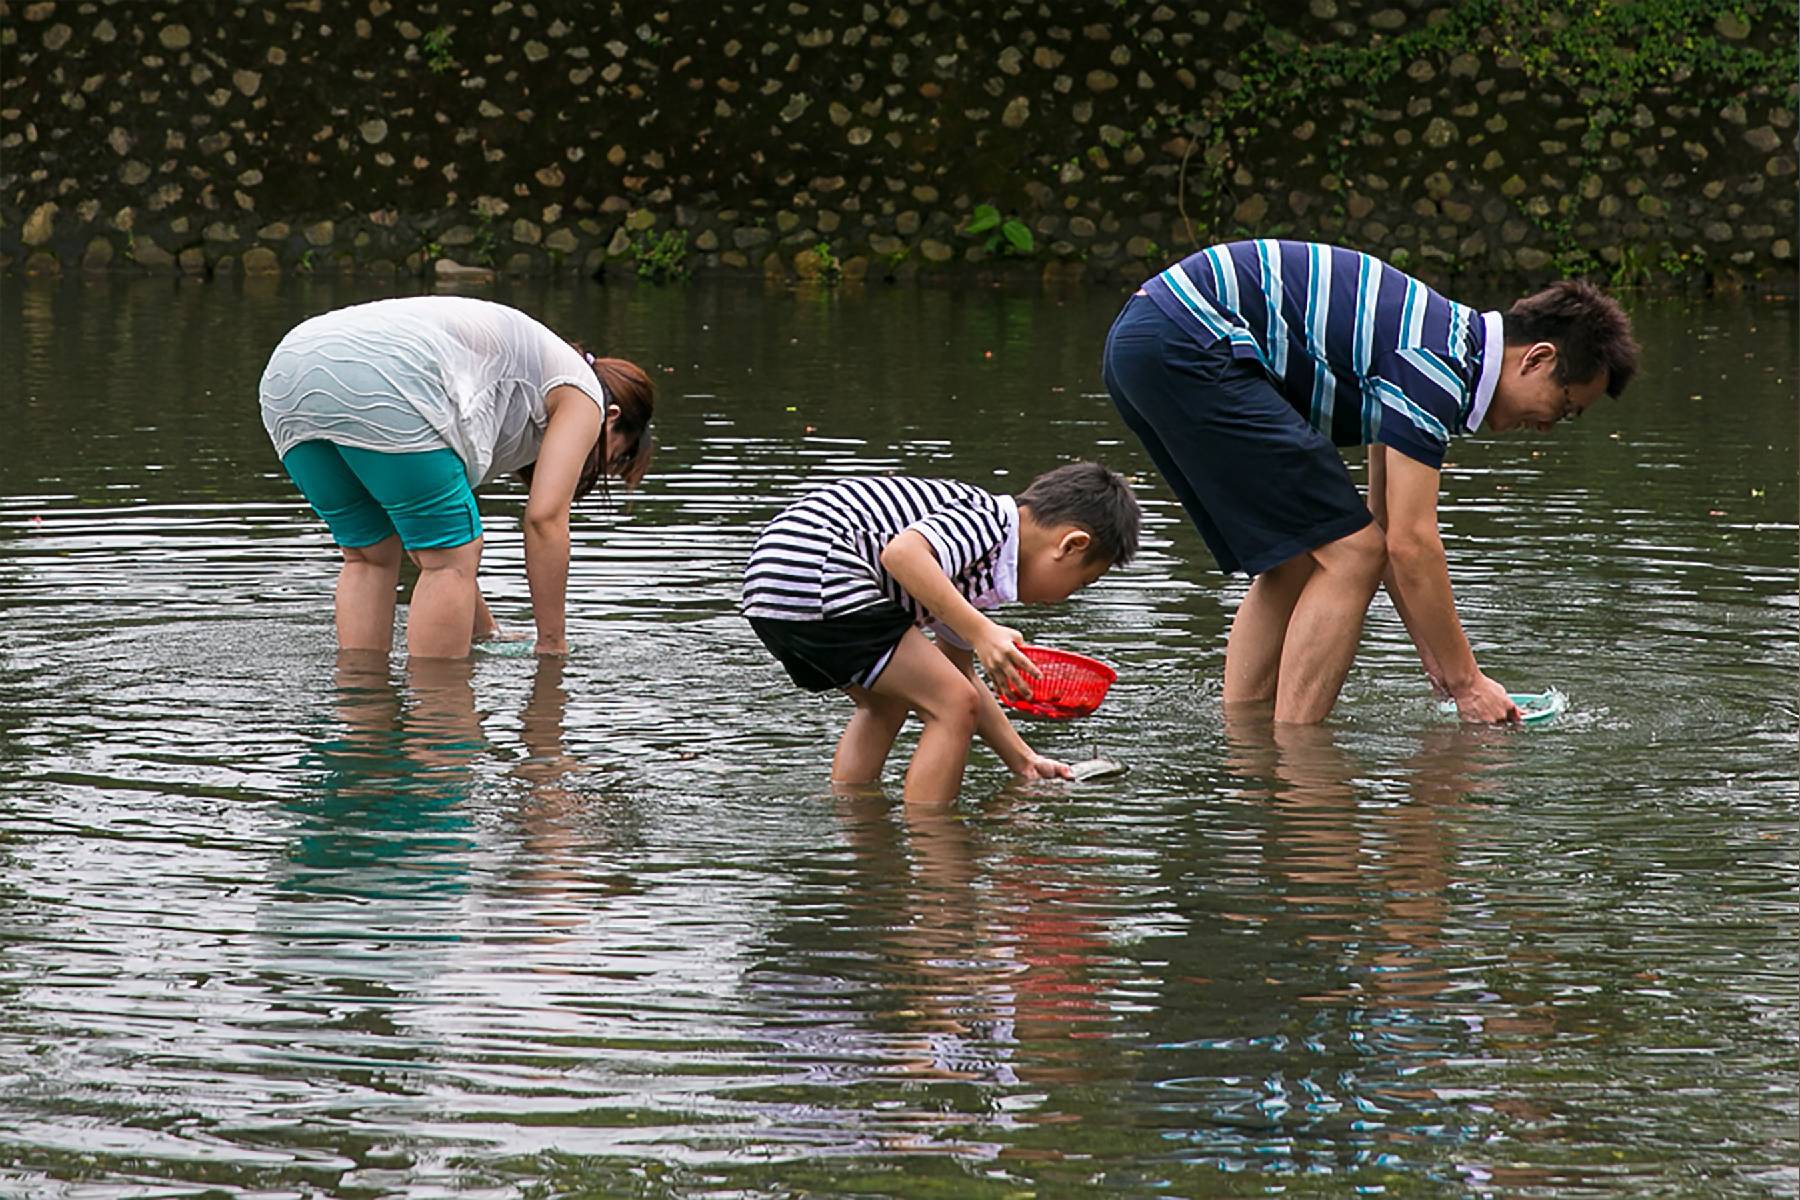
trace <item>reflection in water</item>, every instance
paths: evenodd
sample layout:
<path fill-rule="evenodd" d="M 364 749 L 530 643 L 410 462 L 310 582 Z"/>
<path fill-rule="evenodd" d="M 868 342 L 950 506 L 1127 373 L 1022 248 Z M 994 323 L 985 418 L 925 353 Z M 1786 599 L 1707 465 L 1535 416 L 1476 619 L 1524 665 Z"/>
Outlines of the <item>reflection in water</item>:
<path fill-rule="evenodd" d="M 1475 803 L 1493 796 L 1509 761 L 1511 731 L 1447 726 L 1424 729 L 1397 770 L 1381 772 L 1346 747 L 1335 728 L 1274 723 L 1267 705 L 1234 705 L 1226 711 L 1226 762 L 1241 801 L 1254 806 L 1256 886 L 1243 892 L 1249 904 L 1226 906 L 1215 915 L 1227 931 L 1195 931 L 1216 946 L 1202 983 L 1214 1003 L 1194 1013 L 1204 1033 L 1166 1045 L 1185 1069 L 1161 1083 L 1163 1113 L 1192 1123 L 1179 1132 L 1197 1158 L 1224 1166 L 1249 1158 L 1278 1170 L 1389 1166 L 1420 1143 L 1466 1148 L 1445 1161 L 1449 1175 L 1481 1169 L 1460 1160 L 1492 1133 L 1491 1108 L 1419 1081 L 1457 1060 L 1478 1060 L 1486 1054 L 1484 1007 L 1499 1000 L 1470 976 L 1448 927 L 1460 870 L 1457 836 Z M 1172 994 L 1171 1008 L 1192 1012 L 1193 1001 Z"/>
<path fill-rule="evenodd" d="M 1796 644 L 1795 308 L 1639 302 L 1647 366 L 1631 397 L 1544 441 L 1471 440 L 1445 472 L 1442 504 L 1463 617 L 1496 679 L 1570 694 L 1572 713 L 1541 730 L 1467 731 L 1434 712 L 1400 622 L 1379 603 L 1331 729 L 1289 732 L 1217 704 L 1224 630 L 1243 587 L 1224 583 L 1101 394 L 1095 359 L 1116 295 L 1015 296 L 892 289 L 818 293 L 497 285 L 494 297 L 658 364 L 659 464 L 629 506 L 587 505 L 575 514 L 568 660 L 488 657 L 437 677 L 334 658 L 327 599 L 334 551 L 268 454 L 253 398 L 266 351 L 301 316 L 374 296 L 370 285 L 317 278 L 191 286 L 132 280 L 0 288 L 0 429 L 0 608 L 0 1194 L 832 1194 L 1128 1197 L 1254 1194 L 1795 1195 L 1793 832 Z M 793 704 L 734 609 L 751 532 L 816 479 L 891 470 L 996 486 L 1086 447 L 1141 479 L 1146 550 L 1081 604 L 1032 613 L 1032 639 L 1097 652 L 1122 672 L 1100 713 L 1038 734 L 1059 758 L 1105 750 L 1133 766 L 1123 781 L 1020 792 L 978 755 L 959 814 L 911 819 L 880 798 L 812 794 L 836 708 Z M 482 580 L 503 624 L 527 619 L 516 491 L 482 498 L 497 549 Z"/>
<path fill-rule="evenodd" d="M 1096 1038 L 1113 1019 L 1104 1001 L 1113 959 L 1100 914 L 1108 887 L 1073 859 L 1023 852 L 989 831 L 1003 827 L 1010 803 L 1004 795 L 977 816 L 906 810 L 878 792 L 844 792 L 833 802 L 844 834 L 844 854 L 801 876 L 745 979 L 758 1009 L 768 1012 L 761 1033 L 782 1048 L 774 1060 L 801 1072 L 768 1115 L 783 1122 L 782 1138 L 841 1153 L 845 1149 L 997 1155 L 1006 1130 L 1072 1117 L 1040 1112 L 1046 1086 L 1093 1087 L 1113 1073 Z M 1014 1097 L 996 1108 L 986 1095 L 995 1088 Z M 946 1126 L 946 1105 L 957 1116 Z"/>
<path fill-rule="evenodd" d="M 394 682 L 386 652 L 340 652 L 334 690 L 336 726 L 316 744 L 304 767 L 318 773 L 318 784 L 286 805 L 299 820 L 285 890 L 359 900 L 423 901 L 463 891 L 471 849 L 470 816 L 462 807 L 472 783 L 472 767 L 487 746 L 475 708 L 470 663 L 445 660 L 409 662 L 407 686 Z"/>

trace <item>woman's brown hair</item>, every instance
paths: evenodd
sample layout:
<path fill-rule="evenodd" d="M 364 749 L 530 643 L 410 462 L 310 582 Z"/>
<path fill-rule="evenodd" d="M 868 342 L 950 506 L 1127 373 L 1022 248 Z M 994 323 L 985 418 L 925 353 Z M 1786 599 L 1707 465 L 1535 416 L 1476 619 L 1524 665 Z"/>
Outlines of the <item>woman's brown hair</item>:
<path fill-rule="evenodd" d="M 601 384 L 609 406 L 618 405 L 619 415 L 608 422 L 603 412 L 602 428 L 577 480 L 572 500 L 579 501 L 599 487 L 604 497 L 608 494 L 607 478 L 618 478 L 633 488 L 646 472 L 655 448 L 649 429 L 654 409 L 655 387 L 648 375 L 632 361 L 618 358 L 596 357 L 584 351 L 578 343 L 571 343 L 587 360 Z M 605 461 L 608 430 L 631 439 L 611 461 Z M 528 489 L 534 467 L 528 464 L 517 473 Z"/>

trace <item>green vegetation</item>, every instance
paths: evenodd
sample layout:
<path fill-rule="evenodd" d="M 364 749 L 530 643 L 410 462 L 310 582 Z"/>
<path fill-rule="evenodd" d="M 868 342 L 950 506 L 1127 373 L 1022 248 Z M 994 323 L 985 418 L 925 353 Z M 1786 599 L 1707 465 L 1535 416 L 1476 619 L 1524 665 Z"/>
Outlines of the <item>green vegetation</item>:
<path fill-rule="evenodd" d="M 999 209 L 990 204 L 979 204 L 962 232 L 971 235 L 988 234 L 983 248 L 990 254 L 997 252 L 1022 256 L 1032 254 L 1036 246 L 1031 231 L 1022 221 L 1010 216 L 1003 217 Z"/>
<path fill-rule="evenodd" d="M 687 261 L 687 235 L 683 230 L 667 230 L 659 235 L 653 235 L 648 231 L 641 234 L 633 247 L 636 273 L 640 279 L 658 283 L 685 280 L 692 270 Z"/>
<path fill-rule="evenodd" d="M 812 250 L 818 265 L 818 278 L 825 283 L 834 284 L 841 280 L 843 272 L 842 263 L 832 250 L 828 242 L 820 240 Z"/>
<path fill-rule="evenodd" d="M 1575 274 L 1600 273 L 1601 264 L 1573 232 L 1583 182 L 1599 174 L 1608 135 L 1630 116 L 1645 93 L 1702 78 L 1709 86 L 1699 94 L 1713 98 L 1761 87 L 1780 94 L 1800 72 L 1794 38 L 1781 38 L 1772 52 L 1721 32 L 1793 25 L 1792 0 L 1747 0 L 1723 6 L 1698 0 L 1468 0 L 1433 12 L 1424 23 L 1391 36 L 1372 32 L 1364 41 L 1304 41 L 1254 9 L 1248 46 L 1235 64 L 1236 87 L 1209 95 L 1197 108 L 1159 124 L 1185 132 L 1190 147 L 1181 164 L 1178 193 L 1187 241 L 1197 244 L 1203 229 L 1226 227 L 1237 199 L 1230 182 L 1251 143 L 1290 115 L 1332 112 L 1336 119 L 1321 120 L 1317 144 L 1327 180 L 1337 182 L 1335 212 L 1342 218 L 1356 149 L 1379 132 L 1371 121 L 1372 102 L 1327 103 L 1346 93 L 1374 98 L 1405 82 L 1407 67 L 1422 60 L 1444 70 L 1453 58 L 1467 54 L 1522 73 L 1530 87 L 1567 91 L 1580 107 L 1582 160 L 1564 193 L 1545 211 L 1522 203 L 1517 209 L 1554 243 L 1553 268 Z M 1172 70 L 1184 66 L 1172 50 L 1159 44 L 1144 46 Z M 1656 254 L 1657 269 L 1684 262 L 1683 251 Z M 1644 250 L 1635 262 L 1620 268 L 1629 278 L 1645 265 Z M 1155 134 L 1160 121 L 1152 116 L 1138 130 L 1145 137 Z M 1695 269 L 1690 251 L 1683 270 Z"/>
<path fill-rule="evenodd" d="M 498 248 L 498 232 L 495 223 L 496 219 L 492 214 L 476 209 L 477 224 L 475 234 L 470 247 L 471 256 L 475 264 L 492 267 L 496 263 Z"/>
<path fill-rule="evenodd" d="M 457 64 L 451 53 L 452 35 L 447 27 L 440 25 L 425 33 L 422 39 L 423 56 L 429 70 L 433 73 L 443 73 L 455 68 Z"/>

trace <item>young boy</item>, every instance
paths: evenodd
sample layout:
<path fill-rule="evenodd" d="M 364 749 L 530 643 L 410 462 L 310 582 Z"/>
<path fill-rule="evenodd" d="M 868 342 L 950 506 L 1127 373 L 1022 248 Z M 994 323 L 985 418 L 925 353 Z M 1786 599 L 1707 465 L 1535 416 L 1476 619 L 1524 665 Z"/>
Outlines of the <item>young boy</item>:
<path fill-rule="evenodd" d="M 1340 247 L 1287 241 L 1243 241 L 1203 249 L 1151 279 L 1125 306 L 1107 339 L 1103 374 L 1115 404 L 1182 502 L 1223 570 L 1254 577 L 1227 639 L 1224 701 L 1273 702 L 1276 721 L 1314 724 L 1329 714 L 1347 673 L 1374 590 L 1384 582 L 1434 687 L 1454 698 L 1463 720 L 1517 720 L 1506 689 L 1480 671 L 1458 618 L 1436 515 L 1440 472 L 1449 438 L 1479 430 L 1543 432 L 1579 416 L 1603 395 L 1619 396 L 1637 369 L 1637 349 L 1627 317 L 1615 302 L 1585 282 L 1561 281 L 1498 312 L 1483 313 L 1449 300 L 1376 258 Z M 1368 502 L 1357 493 L 1334 446 L 1369 445 Z"/>
<path fill-rule="evenodd" d="M 873 783 L 909 711 L 918 713 L 924 726 L 905 779 L 907 805 L 947 806 L 958 794 L 973 734 L 979 734 L 1021 778 L 1067 778 L 1068 766 L 1036 754 L 1016 732 L 973 667 L 976 659 L 999 688 L 1025 695 L 1036 669 L 1017 646 L 1022 636 L 982 613 L 1005 602 L 1056 603 L 1133 557 L 1138 545 L 1140 508 L 1122 477 L 1096 463 L 1074 463 L 1043 474 L 1015 499 L 954 481 L 891 477 L 852 478 L 809 494 L 780 513 L 759 535 L 746 570 L 742 609 L 758 636 L 797 684 L 808 691 L 843 690 L 856 706 L 833 757 L 834 783 Z M 922 635 L 921 626 L 935 632 L 936 647 Z"/>

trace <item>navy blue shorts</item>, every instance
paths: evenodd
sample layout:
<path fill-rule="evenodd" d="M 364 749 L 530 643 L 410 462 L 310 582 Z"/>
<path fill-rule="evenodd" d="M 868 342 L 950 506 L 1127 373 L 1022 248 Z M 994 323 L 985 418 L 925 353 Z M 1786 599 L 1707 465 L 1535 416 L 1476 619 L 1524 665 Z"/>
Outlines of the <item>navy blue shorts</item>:
<path fill-rule="evenodd" d="M 1205 348 L 1159 310 L 1150 297 L 1131 297 L 1109 332 L 1102 361 L 1105 384 L 1126 425 L 1136 434 L 1196 525 L 1222 570 L 1257 575 L 1294 557 L 1359 531 L 1373 520 L 1337 449 L 1289 404 L 1257 362 L 1234 357 L 1225 339 Z"/>

